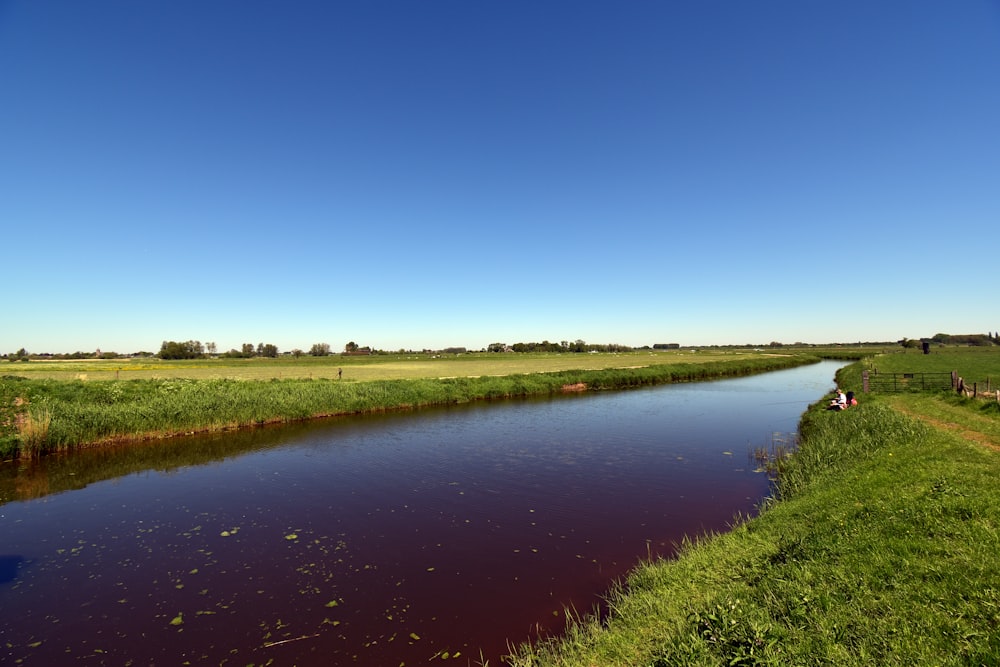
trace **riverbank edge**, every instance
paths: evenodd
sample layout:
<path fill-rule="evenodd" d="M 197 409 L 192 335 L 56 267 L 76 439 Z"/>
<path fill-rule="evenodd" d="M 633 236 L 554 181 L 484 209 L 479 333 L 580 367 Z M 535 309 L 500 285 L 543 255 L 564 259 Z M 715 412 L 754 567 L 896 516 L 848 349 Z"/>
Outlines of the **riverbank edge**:
<path fill-rule="evenodd" d="M 1000 572 L 996 566 L 1000 532 L 994 517 L 1000 515 L 1000 494 L 994 482 L 1000 471 L 1000 459 L 986 448 L 907 415 L 877 396 L 866 395 L 861 405 L 842 413 L 825 410 L 826 396 L 806 410 L 800 423 L 800 447 L 783 468 L 775 494 L 754 518 L 735 517 L 731 531 L 692 537 L 679 546 L 676 558 L 641 563 L 610 591 L 600 610 L 580 616 L 569 609 L 566 631 L 557 637 L 521 644 L 505 662 L 513 667 L 743 665 L 835 664 L 841 665 L 994 664 L 1000 652 Z M 848 388 L 860 364 L 852 364 L 837 373 L 837 382 Z"/>
<path fill-rule="evenodd" d="M 30 458 L 55 451 L 158 440 L 165 438 L 359 414 L 405 410 L 469 402 L 618 389 L 729 378 L 787 369 L 820 361 L 821 357 L 809 355 L 774 356 L 747 359 L 594 370 L 577 370 L 481 377 L 387 380 L 360 382 L 297 379 L 256 381 L 207 380 L 137 380 L 88 382 L 26 379 L 6 375 L 0 382 L 0 400 L 5 414 L 0 414 L 0 458 Z"/>

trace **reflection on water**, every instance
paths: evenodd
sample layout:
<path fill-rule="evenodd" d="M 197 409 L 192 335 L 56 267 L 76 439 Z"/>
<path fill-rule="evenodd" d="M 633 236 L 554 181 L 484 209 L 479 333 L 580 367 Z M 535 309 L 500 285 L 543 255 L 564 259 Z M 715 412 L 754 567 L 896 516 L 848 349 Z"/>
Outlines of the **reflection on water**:
<path fill-rule="evenodd" d="M 564 626 L 564 609 L 592 610 L 611 583 L 648 555 L 669 555 L 681 537 L 724 528 L 737 512 L 750 513 L 769 488 L 767 478 L 753 471 L 747 452 L 777 432 L 793 431 L 803 409 L 831 387 L 835 362 L 721 382 L 436 409 L 171 441 L 45 460 L 31 467 L 0 469 L 5 505 L 0 505 L 0 594 L 3 663 L 47 666 L 85 659 L 95 664 L 179 664 L 418 665 L 445 658 L 455 664 L 498 663 L 507 646 Z"/>

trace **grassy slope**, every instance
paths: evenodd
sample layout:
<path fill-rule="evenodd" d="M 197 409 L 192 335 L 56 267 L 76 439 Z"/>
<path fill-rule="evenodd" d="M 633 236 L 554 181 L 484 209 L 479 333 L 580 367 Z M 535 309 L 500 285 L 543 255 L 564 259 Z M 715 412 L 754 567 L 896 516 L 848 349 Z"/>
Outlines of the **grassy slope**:
<path fill-rule="evenodd" d="M 561 642 L 522 649 L 510 662 L 517 666 L 570 665 L 886 665 L 997 665 L 1000 659 L 1000 490 L 994 481 L 1000 473 L 1000 415 L 997 410 L 940 396 L 864 397 L 861 406 L 843 413 L 815 410 L 803 422 L 804 443 L 783 477 L 782 500 L 732 531 L 685 547 L 681 558 L 642 566 L 610 596 L 612 615 L 603 623 L 588 619 L 570 627 Z"/>

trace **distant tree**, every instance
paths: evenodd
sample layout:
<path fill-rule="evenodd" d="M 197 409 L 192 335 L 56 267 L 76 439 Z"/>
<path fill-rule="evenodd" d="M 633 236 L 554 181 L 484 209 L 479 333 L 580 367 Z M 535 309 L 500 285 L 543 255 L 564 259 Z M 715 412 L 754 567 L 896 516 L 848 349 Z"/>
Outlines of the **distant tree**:
<path fill-rule="evenodd" d="M 270 344 L 259 343 L 256 352 L 257 356 L 272 358 L 277 358 L 279 351 L 276 345 Z"/>
<path fill-rule="evenodd" d="M 241 356 L 244 358 L 253 358 L 256 354 L 255 349 L 252 343 L 243 343 L 241 349 Z"/>
<path fill-rule="evenodd" d="M 358 351 L 359 347 L 358 344 L 353 341 L 346 343 L 345 348 L 344 347 L 345 352 L 352 353 Z"/>
<path fill-rule="evenodd" d="M 204 357 L 204 346 L 198 341 L 190 340 L 185 342 L 167 341 L 162 342 L 160 351 L 158 355 L 160 359 L 192 359 Z"/>
<path fill-rule="evenodd" d="M 317 343 L 312 346 L 310 351 L 310 355 L 319 357 L 324 356 L 328 356 L 330 353 L 330 345 L 326 343 Z"/>
<path fill-rule="evenodd" d="M 939 333 L 931 338 L 932 341 L 940 344 L 953 345 L 986 346 L 994 344 L 987 334 L 943 334 Z"/>
<path fill-rule="evenodd" d="M 487 348 L 487 352 L 504 352 L 507 346 L 503 343 L 495 342 L 497 343 L 491 343 Z"/>
<path fill-rule="evenodd" d="M 215 342 L 206 342 L 206 347 L 208 354 L 213 355 L 217 354 L 217 347 Z"/>
<path fill-rule="evenodd" d="M 291 349 L 291 354 L 294 358 L 298 359 L 299 358 L 303 355 L 303 351 L 300 349 L 296 348 L 292 350 Z"/>

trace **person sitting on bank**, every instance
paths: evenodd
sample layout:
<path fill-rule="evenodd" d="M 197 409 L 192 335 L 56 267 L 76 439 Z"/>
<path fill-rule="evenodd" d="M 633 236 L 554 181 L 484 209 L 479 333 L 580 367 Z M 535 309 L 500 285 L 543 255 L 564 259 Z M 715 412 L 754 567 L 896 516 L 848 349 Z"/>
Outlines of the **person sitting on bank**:
<path fill-rule="evenodd" d="M 847 408 L 847 398 L 843 391 L 839 387 L 836 391 L 837 395 L 836 398 L 832 399 L 827 409 L 834 410 L 843 410 Z"/>

